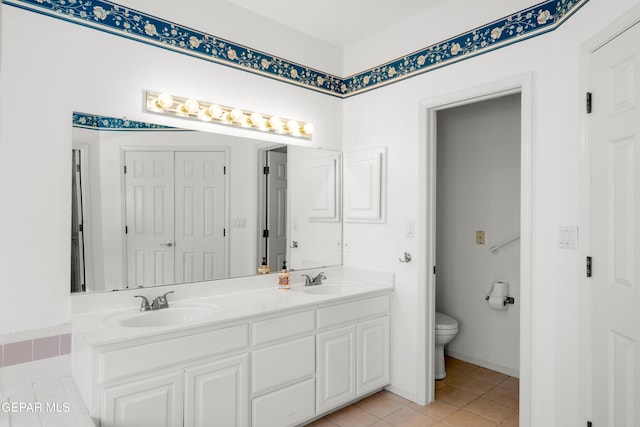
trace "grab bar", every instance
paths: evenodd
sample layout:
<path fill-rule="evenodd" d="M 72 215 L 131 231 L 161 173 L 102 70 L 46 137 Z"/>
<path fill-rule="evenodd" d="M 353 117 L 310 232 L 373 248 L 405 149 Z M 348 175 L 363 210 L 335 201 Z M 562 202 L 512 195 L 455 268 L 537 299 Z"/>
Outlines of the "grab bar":
<path fill-rule="evenodd" d="M 511 243 L 519 239 L 521 234 L 517 234 L 499 244 L 493 246 L 489 249 L 491 253 L 495 254 L 496 253 L 502 248 Z"/>

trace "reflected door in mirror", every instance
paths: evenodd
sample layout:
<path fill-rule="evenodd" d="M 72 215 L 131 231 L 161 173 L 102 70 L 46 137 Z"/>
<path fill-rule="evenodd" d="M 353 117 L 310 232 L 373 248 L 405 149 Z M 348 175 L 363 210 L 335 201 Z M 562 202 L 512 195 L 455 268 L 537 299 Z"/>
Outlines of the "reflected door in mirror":
<path fill-rule="evenodd" d="M 125 156 L 126 173 L 125 183 L 127 287 L 149 286 L 207 280 L 226 277 L 225 237 L 224 223 L 225 205 L 225 152 L 144 152 L 126 151 Z"/>
<path fill-rule="evenodd" d="M 272 271 L 280 270 L 286 260 L 287 246 L 287 152 L 267 151 L 267 157 L 268 172 L 267 177 L 267 227 L 268 232 L 267 243 L 267 254 L 268 264 Z"/>
<path fill-rule="evenodd" d="M 176 229 L 175 233 L 176 271 L 176 282 L 180 283 L 227 278 L 225 247 L 226 238 L 225 221 L 225 152 L 175 152 L 176 176 L 175 184 L 176 204 Z"/>

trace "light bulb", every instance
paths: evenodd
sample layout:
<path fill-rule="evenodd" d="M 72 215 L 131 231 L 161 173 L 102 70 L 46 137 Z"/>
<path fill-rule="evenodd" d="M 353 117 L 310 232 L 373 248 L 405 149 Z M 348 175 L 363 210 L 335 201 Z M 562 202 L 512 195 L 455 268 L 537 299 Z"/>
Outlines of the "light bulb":
<path fill-rule="evenodd" d="M 282 122 L 280 118 L 276 116 L 274 116 L 269 119 L 267 123 L 269 127 L 277 131 L 280 131 L 282 127 Z"/>
<path fill-rule="evenodd" d="M 223 112 L 222 108 L 218 105 L 216 104 L 212 104 L 207 108 L 207 112 L 209 116 L 215 119 L 219 119 L 221 116 Z"/>
<path fill-rule="evenodd" d="M 163 109 L 170 108 L 173 104 L 173 97 L 169 94 L 165 93 L 161 93 L 157 98 L 155 102 L 156 107 Z"/>
<path fill-rule="evenodd" d="M 287 123 L 287 129 L 290 133 L 295 134 L 299 134 L 300 127 L 299 123 L 295 120 L 289 120 Z"/>
<path fill-rule="evenodd" d="M 314 131 L 314 125 L 311 123 L 306 123 L 302 128 L 303 133 L 307 135 L 312 135 Z"/>
<path fill-rule="evenodd" d="M 183 117 L 187 117 L 189 116 L 189 112 L 185 104 L 183 103 L 181 104 L 179 104 L 176 108 L 176 115 Z"/>
<path fill-rule="evenodd" d="M 260 128 L 264 126 L 264 120 L 263 115 L 257 112 L 253 112 L 250 116 L 250 123 L 255 126 Z"/>
<path fill-rule="evenodd" d="M 230 116 L 233 121 L 240 121 L 240 120 L 244 115 L 244 114 L 242 110 L 238 108 L 231 109 Z"/>
<path fill-rule="evenodd" d="M 194 114 L 198 112 L 199 110 L 199 104 L 197 100 L 190 98 L 192 99 L 187 99 L 184 104 L 184 108 L 187 112 L 189 114 Z"/>
<path fill-rule="evenodd" d="M 211 117 L 209 114 L 207 109 L 200 109 L 198 112 L 198 119 L 205 121 L 211 121 L 212 118 Z"/>

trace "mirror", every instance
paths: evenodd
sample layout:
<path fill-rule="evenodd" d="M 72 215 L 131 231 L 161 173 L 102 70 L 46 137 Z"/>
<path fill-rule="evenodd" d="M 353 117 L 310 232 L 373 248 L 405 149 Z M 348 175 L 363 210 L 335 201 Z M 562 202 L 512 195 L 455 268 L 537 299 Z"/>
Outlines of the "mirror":
<path fill-rule="evenodd" d="M 255 275 L 264 258 L 273 272 L 279 271 L 285 261 L 290 271 L 336 265 L 342 263 L 341 180 L 341 153 L 328 150 L 272 143 L 253 139 L 137 123 L 104 128 L 86 124 L 99 122 L 97 116 L 74 113 L 72 154 L 72 215 L 71 292 L 97 292 Z"/>

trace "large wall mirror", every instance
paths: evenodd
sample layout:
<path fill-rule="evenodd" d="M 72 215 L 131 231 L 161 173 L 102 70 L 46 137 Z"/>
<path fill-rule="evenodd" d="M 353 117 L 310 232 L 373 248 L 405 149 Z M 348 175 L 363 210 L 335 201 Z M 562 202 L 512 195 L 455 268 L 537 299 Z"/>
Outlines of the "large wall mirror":
<path fill-rule="evenodd" d="M 96 292 L 202 281 L 254 275 L 264 258 L 273 272 L 279 271 L 285 261 L 290 269 L 296 270 L 336 265 L 342 263 L 341 178 L 341 153 L 333 151 L 224 135 L 127 122 L 125 127 L 117 120 L 73 113 L 72 178 L 71 293 Z"/>

